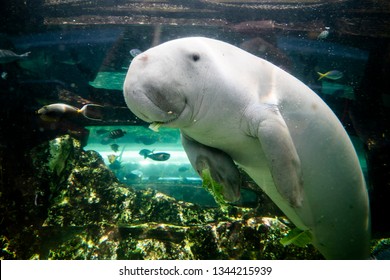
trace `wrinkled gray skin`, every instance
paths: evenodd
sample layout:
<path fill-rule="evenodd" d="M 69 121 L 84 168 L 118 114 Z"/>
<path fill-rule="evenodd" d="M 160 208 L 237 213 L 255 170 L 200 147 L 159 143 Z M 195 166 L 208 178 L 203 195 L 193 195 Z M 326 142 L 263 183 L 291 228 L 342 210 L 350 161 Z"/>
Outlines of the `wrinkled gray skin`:
<path fill-rule="evenodd" d="M 328 259 L 363 259 L 369 257 L 370 219 L 368 197 L 364 179 L 354 147 L 338 119 L 323 101 L 299 80 L 272 64 L 224 42 L 200 37 L 194 37 L 170 41 L 138 55 L 130 65 L 124 85 L 124 96 L 129 109 L 141 119 L 150 123 L 159 122 L 168 127 L 179 128 L 183 136 L 183 145 L 194 168 L 200 172 L 202 168 L 210 167 L 213 178 L 223 184 L 223 195 L 226 200 L 233 201 L 239 198 L 237 163 L 277 205 L 298 228 L 311 231 L 314 246 Z"/>

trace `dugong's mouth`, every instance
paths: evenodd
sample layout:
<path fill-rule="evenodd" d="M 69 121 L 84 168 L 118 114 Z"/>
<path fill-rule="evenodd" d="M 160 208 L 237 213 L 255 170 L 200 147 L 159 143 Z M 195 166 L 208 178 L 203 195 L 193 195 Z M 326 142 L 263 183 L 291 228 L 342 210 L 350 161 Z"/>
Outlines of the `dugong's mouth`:
<path fill-rule="evenodd" d="M 168 91 L 157 90 L 151 86 L 145 87 L 147 86 L 129 90 L 125 88 L 125 100 L 127 105 L 134 114 L 145 122 L 151 123 L 150 128 L 155 131 L 158 131 L 159 127 L 163 126 L 172 126 L 181 116 L 188 104 L 186 99 L 180 92 L 168 90 Z"/>
<path fill-rule="evenodd" d="M 160 112 L 158 117 L 154 116 L 155 117 L 149 116 L 149 117 L 144 115 L 145 119 L 144 117 L 143 119 L 150 123 L 149 128 L 154 131 L 158 132 L 160 127 L 163 126 L 174 126 L 176 121 L 180 118 L 185 110 L 186 106 L 186 104 L 185 103 L 183 107 L 178 113 L 171 111 L 160 110 L 162 108 L 158 108 Z"/>
<path fill-rule="evenodd" d="M 156 132 L 158 132 L 160 127 L 164 125 L 166 125 L 173 122 L 179 118 L 177 117 L 181 116 L 179 115 L 177 116 L 171 120 L 163 122 L 161 122 L 155 121 L 157 122 L 152 122 L 149 126 L 150 129 Z"/>
<path fill-rule="evenodd" d="M 180 105 L 176 107 L 175 111 L 171 110 L 166 111 L 158 108 L 159 113 L 157 117 L 155 110 L 152 118 L 152 115 L 143 119 L 147 122 L 150 123 L 149 128 L 154 131 L 158 132 L 160 127 L 165 126 L 163 127 L 181 128 L 189 126 L 196 122 L 194 119 L 194 108 L 188 103 L 185 98 Z"/>
<path fill-rule="evenodd" d="M 161 126 L 175 127 L 180 124 L 176 122 L 182 118 L 184 114 L 185 117 L 186 108 L 188 107 L 187 99 L 181 92 L 172 90 L 167 91 L 155 90 L 151 90 L 145 91 L 142 94 L 144 101 L 137 104 L 139 105 L 143 104 L 143 106 L 137 106 L 136 110 L 144 117 L 143 119 L 152 124 L 150 124 L 149 128 L 157 132 Z"/>

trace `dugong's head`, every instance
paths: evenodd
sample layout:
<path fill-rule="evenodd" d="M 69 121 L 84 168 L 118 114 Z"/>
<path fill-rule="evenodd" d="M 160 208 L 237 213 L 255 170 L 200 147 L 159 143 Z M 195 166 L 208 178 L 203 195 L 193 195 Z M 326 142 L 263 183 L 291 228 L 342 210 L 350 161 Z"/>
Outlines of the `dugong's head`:
<path fill-rule="evenodd" d="M 226 106 L 221 106 L 222 102 L 226 102 L 226 88 L 230 88 L 229 79 L 225 78 L 226 69 L 224 61 L 228 52 L 220 52 L 224 44 L 215 40 L 197 37 L 192 37 L 170 41 L 148 50 L 134 58 L 129 68 L 124 84 L 124 97 L 128 107 L 135 115 L 146 122 L 161 124 L 165 126 L 190 130 L 195 126 L 198 132 L 202 130 L 208 135 L 208 131 L 214 131 L 220 122 L 216 118 L 224 118 L 222 111 Z M 239 196 L 239 184 L 234 180 L 238 175 L 229 170 L 227 178 L 219 178 L 218 182 L 223 180 L 225 183 L 221 192 L 226 200 L 235 201 Z M 194 160 L 193 165 L 197 166 L 208 160 Z M 230 170 L 236 168 L 223 163 L 217 163 Z M 218 178 L 217 173 L 212 173 L 213 179 Z M 215 108 L 219 108 L 217 115 Z M 201 172 L 202 168 L 197 172 Z M 234 177 L 233 181 L 230 177 Z"/>
<path fill-rule="evenodd" d="M 150 49 L 135 57 L 130 66 L 124 84 L 124 95 L 127 105 L 134 114 L 141 119 L 150 123 L 155 122 L 162 123 L 166 126 L 180 128 L 188 125 L 202 116 L 204 112 L 206 99 L 211 97 L 206 93 L 208 87 L 209 89 L 211 81 L 215 84 L 215 80 L 212 76 L 216 76 L 214 67 L 213 58 L 209 55 L 210 51 L 210 47 L 197 37 L 173 40 Z"/>

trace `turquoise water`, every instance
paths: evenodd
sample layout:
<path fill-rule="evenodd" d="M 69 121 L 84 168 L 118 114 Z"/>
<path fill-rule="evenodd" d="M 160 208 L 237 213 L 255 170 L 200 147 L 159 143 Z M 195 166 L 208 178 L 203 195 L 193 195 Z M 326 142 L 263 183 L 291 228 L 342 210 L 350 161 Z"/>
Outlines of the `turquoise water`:
<path fill-rule="evenodd" d="M 98 73 L 95 79 L 88 84 L 92 86 L 92 87 L 101 89 L 120 90 L 124 89 L 123 88 L 123 83 L 125 79 L 126 73 L 127 72 L 98 72 Z"/>
<path fill-rule="evenodd" d="M 144 189 L 151 188 L 176 198 L 204 206 L 213 207 L 217 206 L 213 198 L 207 191 L 202 188 L 202 181 L 200 177 L 192 167 L 181 144 L 179 131 L 176 129 L 164 128 L 160 128 L 158 132 L 154 132 L 147 127 L 139 126 L 94 126 L 89 128 L 91 134 L 88 143 L 84 148 L 86 150 L 93 150 L 99 153 L 108 167 L 112 170 L 117 177 L 119 181 L 136 189 Z M 357 137 L 350 137 L 357 152 L 360 164 L 364 174 L 367 180 L 367 164 L 363 144 Z M 127 133 L 121 138 L 112 140 L 108 143 L 101 144 L 106 134 L 98 135 L 96 132 L 103 129 L 109 131 L 120 129 Z M 154 152 L 161 152 L 168 153 L 171 157 L 167 160 L 162 162 L 153 160 L 140 155 L 141 149 L 148 149 Z M 240 202 L 242 204 L 254 202 L 254 196 L 244 190 L 243 197 Z M 113 155 L 117 157 L 120 162 L 120 166 L 112 165 L 109 158 Z M 114 151 L 111 147 L 112 143 L 118 145 L 118 150 Z M 142 143 L 142 140 L 146 140 L 147 144 Z M 185 196 L 186 192 L 193 194 Z"/>
<path fill-rule="evenodd" d="M 105 127 L 94 126 L 89 128 L 91 132 L 88 143 L 83 149 L 96 151 L 100 154 L 105 163 L 117 177 L 120 182 L 138 190 L 153 189 L 173 197 L 179 200 L 190 202 L 206 207 L 217 207 L 215 200 L 202 186 L 202 179 L 192 167 L 181 144 L 179 132 L 178 130 L 167 128 L 160 128 L 158 133 L 152 131 L 146 127 L 138 126 L 115 126 Z M 95 133 L 102 129 L 110 131 L 120 129 L 127 132 L 122 138 L 113 140 L 106 144 L 101 143 L 105 136 Z M 161 162 L 140 155 L 141 149 L 148 149 L 156 153 L 161 152 L 167 153 L 171 156 L 168 160 Z M 243 198 L 239 201 L 239 205 L 247 205 L 255 203 L 257 197 L 246 190 L 242 190 L 242 194 Z M 117 157 L 120 165 L 112 165 L 109 158 L 113 155 Z M 147 140 L 153 139 L 151 144 L 146 140 L 147 144 L 142 143 L 144 136 L 148 136 Z M 111 147 L 112 143 L 118 145 L 118 150 L 114 151 Z"/>

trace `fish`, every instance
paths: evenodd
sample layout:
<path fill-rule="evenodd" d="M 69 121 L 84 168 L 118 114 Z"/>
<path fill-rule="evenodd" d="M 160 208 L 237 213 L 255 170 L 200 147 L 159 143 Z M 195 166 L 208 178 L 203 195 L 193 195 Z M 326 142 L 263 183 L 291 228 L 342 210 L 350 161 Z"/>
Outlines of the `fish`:
<path fill-rule="evenodd" d="M 323 78 L 327 78 L 333 80 L 337 80 L 343 77 L 343 73 L 337 70 L 332 70 L 325 73 L 323 73 L 317 72 L 317 73 L 319 76 L 318 80 L 321 80 Z"/>
<path fill-rule="evenodd" d="M 330 30 L 329 32 L 330 28 L 331 27 L 325 27 L 325 31 L 324 29 L 317 37 L 318 40 L 322 40 L 327 38 L 329 36 Z"/>
<path fill-rule="evenodd" d="M 31 52 L 27 52 L 19 55 L 10 50 L 0 49 L 0 64 L 4 64 L 16 61 L 22 59 L 27 58 Z"/>
<path fill-rule="evenodd" d="M 128 182 L 135 183 L 140 182 L 142 178 L 142 171 L 140 175 L 140 173 L 137 173 L 134 171 L 131 172 L 126 174 L 123 179 Z"/>
<path fill-rule="evenodd" d="M 96 131 L 97 136 L 98 135 L 102 135 L 107 133 L 110 132 L 109 130 L 105 129 L 99 129 L 97 130 Z"/>
<path fill-rule="evenodd" d="M 147 157 L 153 160 L 158 161 L 165 161 L 169 159 L 170 158 L 170 154 L 168 153 L 162 152 L 158 152 L 160 153 L 153 153 L 148 155 Z"/>
<path fill-rule="evenodd" d="M 112 163 L 110 163 L 108 167 L 112 170 L 117 170 L 121 169 L 122 165 L 121 167 L 121 162 L 117 160 L 113 161 Z"/>
<path fill-rule="evenodd" d="M 115 154 L 111 154 L 107 156 L 108 160 L 110 164 L 115 163 L 113 162 L 117 161 L 118 156 L 114 155 Z"/>
<path fill-rule="evenodd" d="M 138 153 L 143 156 L 144 156 L 145 160 L 147 158 L 149 158 L 156 161 L 165 161 L 169 159 L 171 154 L 163 152 L 156 153 L 155 152 L 147 149 L 143 149 Z"/>
<path fill-rule="evenodd" d="M 111 144 L 110 146 L 113 151 L 116 152 L 119 150 L 119 145 L 117 144 Z"/>
<path fill-rule="evenodd" d="M 140 183 L 142 179 L 143 175 L 143 172 L 141 170 L 135 169 L 137 170 L 132 170 L 131 172 L 127 173 L 123 176 L 123 180 L 127 182 L 136 183 Z"/>
<path fill-rule="evenodd" d="M 138 49 L 132 49 L 128 52 L 132 55 L 133 58 L 142 53 L 142 51 Z"/>
<path fill-rule="evenodd" d="M 152 151 L 147 149 L 143 149 L 138 153 L 143 156 L 145 157 L 143 158 L 148 158 L 146 157 L 154 152 Z"/>
<path fill-rule="evenodd" d="M 117 129 L 115 130 L 110 131 L 110 132 L 108 136 L 108 137 L 112 139 L 117 139 L 123 137 L 126 133 L 127 132 L 121 129 Z"/>
<path fill-rule="evenodd" d="M 141 143 L 145 145 L 151 145 L 158 141 L 159 139 L 159 137 L 154 135 L 146 135 L 142 136 L 139 136 L 135 138 L 135 142 L 137 143 Z"/>
<path fill-rule="evenodd" d="M 100 142 L 102 145 L 107 145 L 111 143 L 112 141 L 113 143 L 113 139 L 109 138 L 111 137 L 105 136 L 107 137 L 103 137 Z"/>
<path fill-rule="evenodd" d="M 182 166 L 178 168 L 178 172 L 184 172 L 189 171 L 189 167 L 187 166 Z"/>
<path fill-rule="evenodd" d="M 42 120 L 52 122 L 58 121 L 62 118 L 68 118 L 77 117 L 81 115 L 88 119 L 96 121 L 102 121 L 102 114 L 101 110 L 103 106 L 95 104 L 86 104 L 80 109 L 76 107 L 67 104 L 61 103 L 56 103 L 54 104 L 46 105 L 41 108 L 36 112 Z"/>
<path fill-rule="evenodd" d="M 113 155 L 115 154 L 111 154 L 107 156 L 109 163 L 108 167 L 113 170 L 118 170 L 122 167 L 121 164 L 121 156 Z"/>

